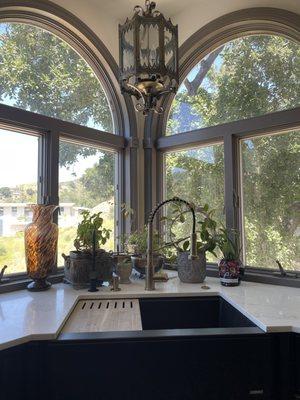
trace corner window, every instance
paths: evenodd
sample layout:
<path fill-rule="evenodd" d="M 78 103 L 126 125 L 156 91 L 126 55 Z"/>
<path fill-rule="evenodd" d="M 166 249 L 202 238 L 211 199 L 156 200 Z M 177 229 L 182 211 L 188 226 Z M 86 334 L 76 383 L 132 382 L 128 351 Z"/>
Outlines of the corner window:
<path fill-rule="evenodd" d="M 101 212 L 105 222 L 105 227 L 111 229 L 110 241 L 106 243 L 106 250 L 114 250 L 115 222 L 115 196 L 117 173 L 117 158 L 125 143 L 114 135 L 114 122 L 109 95 L 105 92 L 100 80 L 102 70 L 95 71 L 79 53 L 69 44 L 53 33 L 31 24 L 16 22 L 0 22 L 0 101 L 3 112 L 1 119 L 9 130 L 0 129 L 0 265 L 8 265 L 6 275 L 26 271 L 24 241 L 24 228 L 33 219 L 29 203 L 56 203 L 60 198 L 58 266 L 63 266 L 62 252 L 67 253 L 72 249 L 78 223 L 81 218 L 81 212 L 87 209 L 93 213 Z M 23 110 L 12 114 L 10 106 Z M 27 132 L 38 132 L 35 136 Z M 92 55 L 92 49 L 86 52 Z M 66 141 L 63 135 L 69 135 Z"/>
<path fill-rule="evenodd" d="M 170 135 L 262 115 L 278 111 L 294 108 L 300 105 L 300 44 L 281 36 L 271 35 L 250 35 L 229 42 L 210 53 L 193 68 L 184 80 L 172 104 L 168 121 L 166 134 Z"/>
<path fill-rule="evenodd" d="M 172 103 L 166 128 L 166 136 L 159 139 L 159 150 L 165 153 L 164 175 L 166 188 L 163 196 L 178 195 L 199 204 L 205 202 L 215 209 L 218 225 L 226 223 L 228 228 L 241 229 L 241 259 L 245 265 L 259 269 L 278 270 L 277 259 L 287 271 L 300 271 L 299 253 L 300 247 L 299 203 L 300 195 L 299 160 L 300 138 L 300 44 L 281 35 L 255 34 L 232 40 L 217 48 L 206 56 L 188 73 Z M 180 146 L 189 149 L 179 151 Z M 214 144 L 222 141 L 224 146 Z M 284 130 L 284 126 L 289 126 L 289 131 Z M 224 203 L 224 188 L 227 196 Z M 276 116 L 268 115 L 276 111 Z"/>
<path fill-rule="evenodd" d="M 259 137 L 249 137 L 241 141 L 242 187 L 245 260 L 247 265 L 256 267 L 277 268 L 276 260 L 280 261 L 286 270 L 300 270 L 300 218 L 300 160 L 299 156 L 300 140 L 300 130 L 291 132 Z"/>

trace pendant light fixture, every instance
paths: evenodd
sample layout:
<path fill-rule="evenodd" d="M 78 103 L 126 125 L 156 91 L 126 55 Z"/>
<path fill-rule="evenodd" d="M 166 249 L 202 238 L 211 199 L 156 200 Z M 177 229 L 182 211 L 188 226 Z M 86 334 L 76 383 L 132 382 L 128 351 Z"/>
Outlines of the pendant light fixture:
<path fill-rule="evenodd" d="M 151 109 L 158 113 L 163 113 L 163 108 L 158 105 L 158 100 L 163 96 L 171 92 L 176 93 L 179 81 L 178 70 L 178 26 L 173 25 L 171 21 L 166 19 L 159 11 L 155 10 L 156 3 L 145 0 L 145 9 L 140 6 L 135 6 L 133 17 L 122 25 L 119 25 L 120 76 L 120 82 L 122 93 L 127 93 L 133 96 L 138 100 L 136 104 L 136 110 L 142 112 L 146 116 Z"/>

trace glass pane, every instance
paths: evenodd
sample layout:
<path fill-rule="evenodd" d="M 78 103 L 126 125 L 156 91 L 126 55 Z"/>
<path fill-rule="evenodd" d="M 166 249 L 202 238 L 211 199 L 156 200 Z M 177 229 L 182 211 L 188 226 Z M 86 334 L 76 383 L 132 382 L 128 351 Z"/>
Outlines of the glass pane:
<path fill-rule="evenodd" d="M 27 204 L 37 202 L 38 162 L 38 137 L 11 131 L 0 129 L 0 232 L 0 267 L 6 264 L 8 267 L 6 273 L 14 273 L 26 271 L 24 240 L 24 228 L 32 219 L 32 213 Z"/>
<path fill-rule="evenodd" d="M 140 41 L 140 63 L 142 67 L 153 67 L 153 68 L 158 66 L 160 61 L 159 56 L 159 34 L 158 25 L 146 24 L 144 25 L 140 25 L 139 33 Z"/>
<path fill-rule="evenodd" d="M 193 203 L 198 206 L 203 206 L 208 203 L 210 209 L 215 210 L 213 216 L 217 223 L 225 224 L 224 209 L 224 160 L 223 145 L 218 144 L 209 146 L 167 153 L 165 157 L 165 183 L 166 187 L 165 198 L 167 199 L 176 196 Z M 179 237 L 190 236 L 191 225 L 188 223 L 177 225 L 175 232 Z M 208 260 L 212 260 L 212 256 L 207 254 Z"/>
<path fill-rule="evenodd" d="M 231 41 L 209 54 L 193 68 L 181 85 L 172 105 L 167 126 L 167 134 L 169 135 L 247 118 L 296 107 L 300 105 L 300 45 L 284 37 L 272 35 L 256 35 L 245 37 Z"/>
<path fill-rule="evenodd" d="M 134 66 L 134 57 L 133 36 L 133 28 L 129 28 L 127 31 L 123 32 L 122 36 L 123 62 L 123 67 L 124 71 L 129 70 L 131 70 Z"/>
<path fill-rule="evenodd" d="M 246 257 L 246 264 L 257 267 L 278 268 L 274 260 L 278 259 L 287 270 L 300 270 L 300 249 L 299 245 L 300 227 L 299 211 L 300 199 L 300 130 L 287 133 L 247 139 L 241 142 L 243 203 L 244 223 L 244 234 Z"/>
<path fill-rule="evenodd" d="M 91 68 L 87 64 L 68 44 L 48 31 L 27 24 L 15 23 L 0 23 L 0 102 L 44 115 L 103 130 L 113 132 L 113 119 L 107 98 L 101 85 Z"/>
<path fill-rule="evenodd" d="M 164 31 L 165 57 L 165 65 L 171 72 L 175 72 L 176 65 L 175 52 L 175 45 L 176 47 L 175 36 L 171 30 L 166 27 L 165 26 Z"/>
<path fill-rule="evenodd" d="M 59 190 L 60 208 L 59 223 L 58 266 L 63 265 L 62 253 L 68 254 L 70 250 L 75 250 L 73 243 L 76 236 L 76 232 L 77 226 L 81 219 L 81 211 L 88 210 L 92 213 L 102 212 L 101 216 L 104 220 L 103 226 L 112 230 L 110 238 L 102 248 L 109 250 L 114 250 L 114 226 L 115 162 L 116 156 L 114 153 L 102 150 L 98 148 L 70 143 L 65 141 L 60 141 L 59 176 Z"/>

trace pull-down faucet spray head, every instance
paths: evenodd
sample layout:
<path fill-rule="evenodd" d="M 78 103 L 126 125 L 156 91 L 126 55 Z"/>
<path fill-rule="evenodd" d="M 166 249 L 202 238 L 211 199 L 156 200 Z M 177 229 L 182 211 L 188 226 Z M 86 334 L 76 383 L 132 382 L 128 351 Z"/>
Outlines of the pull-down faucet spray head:
<path fill-rule="evenodd" d="M 185 204 L 189 209 L 191 211 L 193 219 L 192 228 L 191 238 L 190 243 L 190 254 L 189 259 L 194 260 L 198 258 L 197 251 L 197 246 L 196 223 L 195 210 L 192 204 L 178 197 L 174 197 L 164 201 L 157 205 L 157 206 L 150 214 L 148 220 L 148 233 L 147 256 L 146 279 L 145 290 L 155 290 L 154 276 L 153 261 L 153 221 L 156 214 L 161 207 L 170 202 L 181 203 Z"/>

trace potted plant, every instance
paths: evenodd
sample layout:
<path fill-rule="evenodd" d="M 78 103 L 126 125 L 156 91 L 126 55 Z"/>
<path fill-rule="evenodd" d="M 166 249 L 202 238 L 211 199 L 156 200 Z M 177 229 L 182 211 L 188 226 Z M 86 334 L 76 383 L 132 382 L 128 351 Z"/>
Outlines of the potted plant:
<path fill-rule="evenodd" d="M 90 276 L 92 266 L 93 248 L 96 248 L 95 261 L 96 278 L 101 284 L 101 282 L 110 280 L 113 272 L 113 259 L 110 254 L 103 249 L 100 248 L 100 245 L 104 245 L 110 237 L 111 231 L 103 226 L 103 219 L 100 212 L 93 214 L 86 210 L 82 212 L 82 221 L 78 224 L 77 231 L 77 235 L 74 241 L 74 246 L 76 250 L 70 252 L 69 256 L 62 254 L 65 261 L 65 265 L 64 269 L 65 273 L 65 278 L 67 282 L 72 283 L 73 287 L 77 289 L 84 288 L 89 286 Z"/>
<path fill-rule="evenodd" d="M 213 210 L 209 210 L 209 206 L 207 204 L 203 207 L 195 207 L 197 221 L 196 219 L 197 228 L 196 231 L 198 240 L 197 241 L 197 250 L 198 258 L 194 260 L 189 259 L 190 236 L 183 236 L 178 238 L 178 234 L 174 232 L 176 223 L 182 224 L 187 223 L 187 214 L 191 212 L 183 208 L 183 206 L 179 204 L 175 204 L 171 212 L 171 217 L 163 217 L 162 220 L 167 222 L 168 230 L 169 242 L 165 243 L 165 248 L 172 247 L 176 250 L 177 267 L 179 279 L 183 282 L 188 283 L 199 283 L 203 282 L 206 276 L 206 251 L 210 252 L 215 255 L 214 250 L 216 246 L 216 223 L 212 216 L 213 216 Z M 174 261 L 174 254 L 169 259 Z"/>
<path fill-rule="evenodd" d="M 244 270 L 241 263 L 240 258 L 239 233 L 238 231 L 231 229 L 227 229 L 223 227 L 220 230 L 217 241 L 218 243 L 218 247 L 223 254 L 223 258 L 219 261 L 218 265 L 219 269 L 219 274 L 221 285 L 228 286 L 236 286 L 240 284 L 240 279 L 243 274 Z"/>
<path fill-rule="evenodd" d="M 136 231 L 128 235 L 125 240 L 125 248 L 128 253 L 131 254 L 132 265 L 134 269 L 138 272 L 143 275 L 146 273 L 147 257 L 147 234 L 148 236 L 147 228 L 145 225 L 141 231 Z M 161 269 L 163 262 L 163 258 L 159 252 L 159 244 L 160 240 L 158 232 L 154 232 L 153 237 L 153 246 L 154 252 L 153 257 L 153 261 L 155 272 L 157 272 Z"/>

